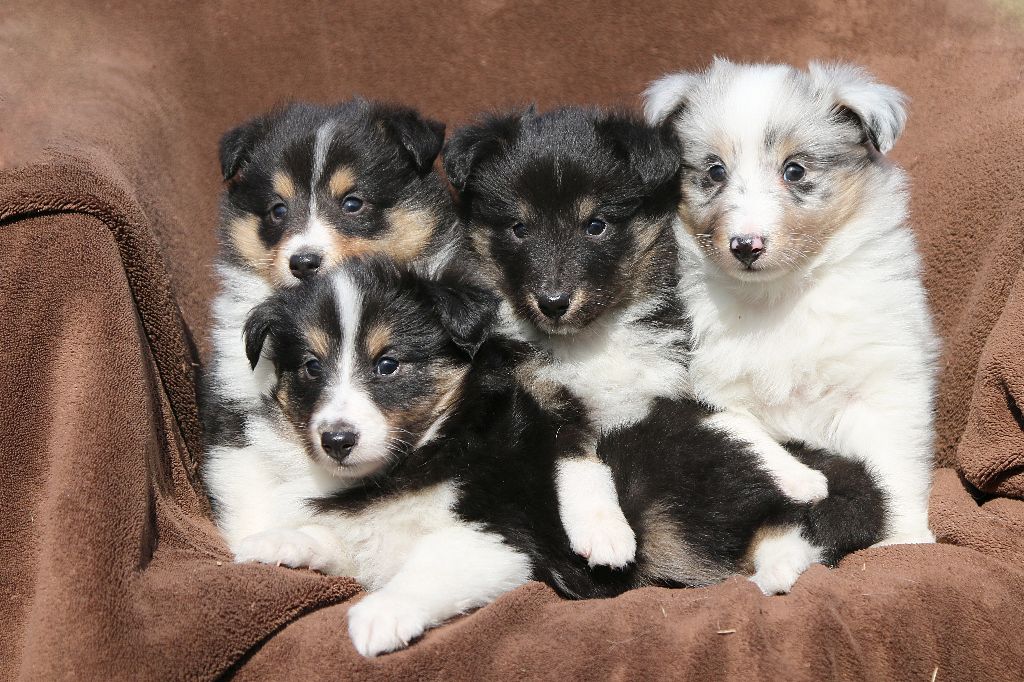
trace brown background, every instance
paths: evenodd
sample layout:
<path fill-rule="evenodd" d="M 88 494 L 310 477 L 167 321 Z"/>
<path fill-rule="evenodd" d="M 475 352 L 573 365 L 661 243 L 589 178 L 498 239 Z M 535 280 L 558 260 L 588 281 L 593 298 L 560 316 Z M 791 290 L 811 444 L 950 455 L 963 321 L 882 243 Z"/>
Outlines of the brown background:
<path fill-rule="evenodd" d="M 0 671 L 49 676 L 65 672 L 209 675 L 229 668 L 262 673 L 283 662 L 323 675 L 355 670 L 438 675 L 442 663 L 463 673 L 560 675 L 585 669 L 672 673 L 755 672 L 812 678 L 830 674 L 924 678 L 936 667 L 963 677 L 1009 674 L 1021 667 L 1023 503 L 977 493 L 1024 496 L 1021 335 L 1024 324 L 1024 282 L 1020 277 L 1024 222 L 1024 125 L 1024 5 L 1015 0 L 883 2 L 500 2 L 78 2 L 5 1 L 0 8 L 0 319 L 0 452 L 3 633 Z M 933 524 L 948 546 L 871 550 L 851 558 L 838 571 L 811 570 L 790 597 L 764 601 L 742 580 L 700 591 L 642 590 L 616 600 L 581 604 L 560 602 L 545 588 L 530 585 L 371 668 L 354 658 L 342 628 L 344 605 L 316 610 L 353 592 L 350 582 L 295 571 L 226 565 L 192 473 L 198 455 L 191 363 L 204 358 L 219 179 L 215 143 L 225 129 L 285 99 L 332 101 L 355 94 L 404 101 L 456 126 L 478 111 L 525 102 L 635 104 L 647 81 L 670 70 L 701 67 L 715 54 L 749 60 L 848 59 L 911 95 L 911 120 L 893 155 L 913 176 L 913 217 L 926 261 L 926 278 L 945 345 L 938 419 L 940 471 L 933 499 Z M 304 610 L 311 610 L 253 655 L 254 647 Z M 189 332 L 199 346 L 198 358 L 189 351 Z"/>

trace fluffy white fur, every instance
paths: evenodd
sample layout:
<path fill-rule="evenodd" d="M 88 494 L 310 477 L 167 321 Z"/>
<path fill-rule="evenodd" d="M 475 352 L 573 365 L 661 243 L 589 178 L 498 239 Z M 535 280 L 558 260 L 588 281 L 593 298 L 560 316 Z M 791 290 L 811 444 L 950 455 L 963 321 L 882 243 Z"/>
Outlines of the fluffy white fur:
<path fill-rule="evenodd" d="M 881 158 L 866 166 L 866 200 L 802 263 L 763 274 L 730 270 L 727 256 L 717 261 L 681 220 L 677 221 L 682 277 L 679 289 L 693 319 L 694 348 L 689 372 L 697 397 L 731 414 L 721 418 L 721 425 L 754 444 L 795 439 L 867 462 L 888 496 L 888 542 L 933 542 L 927 523 L 927 506 L 933 459 L 933 403 L 938 345 L 920 276 L 921 265 L 907 217 L 907 182 L 903 173 Z M 812 65 L 808 73 L 773 65 L 744 66 L 717 60 L 705 73 L 670 76 L 653 84 L 647 93 L 647 114 L 654 123 L 670 118 L 685 141 L 727 140 L 732 154 L 728 163 L 732 187 L 744 190 L 727 196 L 729 212 L 723 226 L 734 234 L 758 230 L 770 239 L 786 233 L 780 170 L 764 160 L 766 131 L 797 126 L 827 134 L 827 112 L 840 104 L 856 112 L 883 153 L 895 142 L 906 118 L 901 94 L 872 80 L 859 68 L 839 65 Z M 762 448 L 767 466 L 796 493 L 815 483 L 795 460 L 783 463 L 776 449 Z"/>
<path fill-rule="evenodd" d="M 636 552 L 636 537 L 620 507 L 611 471 L 606 465 L 596 460 L 579 458 L 561 459 L 556 470 L 556 485 L 560 516 L 574 552 L 586 558 L 591 566 L 606 565 L 615 568 L 622 568 L 634 560 Z"/>
<path fill-rule="evenodd" d="M 821 562 L 821 551 L 802 536 L 799 528 L 794 527 L 782 533 L 761 540 L 753 552 L 754 573 L 750 578 L 761 590 L 766 595 L 784 594 L 789 592 L 797 579 L 811 564 Z"/>

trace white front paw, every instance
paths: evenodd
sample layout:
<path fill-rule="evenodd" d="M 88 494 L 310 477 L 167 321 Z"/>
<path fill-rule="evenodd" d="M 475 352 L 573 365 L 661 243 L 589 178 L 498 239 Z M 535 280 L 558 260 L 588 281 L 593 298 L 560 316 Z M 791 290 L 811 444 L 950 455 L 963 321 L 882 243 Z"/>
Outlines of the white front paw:
<path fill-rule="evenodd" d="M 936 540 L 934 535 L 929 529 L 925 528 L 917 531 L 909 531 L 897 532 L 872 546 L 879 547 L 902 544 L 933 544 Z"/>
<path fill-rule="evenodd" d="M 247 562 L 255 562 L 296 567 L 307 567 L 317 570 L 324 568 L 328 560 L 328 553 L 318 540 L 300 530 L 285 528 L 276 528 L 253 534 L 242 539 L 234 549 L 235 561 L 240 563 Z"/>
<path fill-rule="evenodd" d="M 579 514 L 570 522 L 566 523 L 566 531 L 573 551 L 587 559 L 590 566 L 608 566 L 612 568 L 622 568 L 634 561 L 636 552 L 636 536 L 619 507 L 613 508 L 592 510 L 591 512 Z"/>
<path fill-rule="evenodd" d="M 355 648 L 363 657 L 370 657 L 404 648 L 415 638 L 422 634 L 429 624 L 425 614 L 407 601 L 381 592 L 370 594 L 348 611 L 348 632 Z"/>
<path fill-rule="evenodd" d="M 799 463 L 780 472 L 774 472 L 775 481 L 785 496 L 796 502 L 805 503 L 812 503 L 820 501 L 826 498 L 828 494 L 828 481 L 826 476 L 820 471 L 811 468 Z"/>
<path fill-rule="evenodd" d="M 779 561 L 762 567 L 749 579 L 757 585 L 765 595 L 787 594 L 801 574 L 806 570 L 806 565 L 796 562 Z"/>

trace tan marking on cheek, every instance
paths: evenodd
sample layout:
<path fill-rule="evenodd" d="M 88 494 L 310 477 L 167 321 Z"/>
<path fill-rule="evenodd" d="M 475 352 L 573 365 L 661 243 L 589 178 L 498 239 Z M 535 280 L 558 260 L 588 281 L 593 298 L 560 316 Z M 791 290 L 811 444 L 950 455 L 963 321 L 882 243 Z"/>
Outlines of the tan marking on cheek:
<path fill-rule="evenodd" d="M 436 219 L 431 211 L 426 209 L 397 207 L 387 211 L 386 216 L 391 227 L 385 235 L 380 239 L 381 251 L 386 253 L 396 260 L 408 262 L 418 257 L 428 245 L 436 230 Z"/>
<path fill-rule="evenodd" d="M 310 346 L 310 349 L 317 358 L 321 360 L 327 358 L 330 354 L 331 341 L 328 333 L 321 329 L 317 328 L 311 328 L 306 330 L 305 337 Z"/>
<path fill-rule="evenodd" d="M 331 194 L 336 198 L 340 198 L 348 194 L 355 186 L 356 182 L 356 178 L 352 169 L 346 166 L 343 166 L 334 171 L 330 178 L 328 186 Z"/>
<path fill-rule="evenodd" d="M 261 277 L 273 286 L 282 285 L 277 267 L 280 255 L 278 247 L 267 248 L 259 236 L 260 219 L 254 214 L 234 219 L 228 224 L 228 233 L 231 244 L 238 255 Z"/>
<path fill-rule="evenodd" d="M 278 171 L 273 175 L 272 184 L 274 191 L 282 198 L 290 201 L 296 197 L 296 191 L 294 183 L 291 177 L 284 172 Z"/>
<path fill-rule="evenodd" d="M 784 267 L 791 268 L 807 261 L 819 254 L 831 237 L 850 221 L 863 204 L 866 181 L 864 172 L 836 172 L 826 182 L 837 188 L 820 207 L 803 207 L 787 199 L 779 231 L 770 242 L 767 254 L 773 261 L 777 259 Z"/>
<path fill-rule="evenodd" d="M 368 331 L 365 337 L 365 347 L 368 355 L 372 358 L 378 357 L 389 345 L 391 341 L 391 329 L 387 326 L 378 322 L 372 326 Z"/>
<path fill-rule="evenodd" d="M 416 433 L 418 438 L 439 418 L 456 405 L 461 398 L 463 383 L 468 371 L 468 367 L 456 367 L 446 364 L 434 368 L 432 377 L 426 381 L 431 383 L 430 390 L 422 397 L 411 404 L 393 413 L 394 422 L 402 429 Z"/>

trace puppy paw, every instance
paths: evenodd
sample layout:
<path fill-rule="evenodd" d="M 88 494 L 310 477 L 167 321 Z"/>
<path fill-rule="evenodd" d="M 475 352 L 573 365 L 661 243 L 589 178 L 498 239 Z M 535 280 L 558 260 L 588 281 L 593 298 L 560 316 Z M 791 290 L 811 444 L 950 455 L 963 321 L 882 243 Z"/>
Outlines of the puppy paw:
<path fill-rule="evenodd" d="M 422 634 L 428 626 L 428 621 L 424 613 L 404 600 L 381 592 L 370 594 L 348 611 L 348 632 L 355 649 L 364 657 L 372 657 L 407 647 L 411 641 Z"/>
<path fill-rule="evenodd" d="M 891 545 L 908 544 L 932 544 L 936 542 L 934 534 L 929 529 L 925 528 L 914 531 L 902 531 L 894 533 L 885 539 L 872 546 L 875 547 L 882 547 Z"/>
<path fill-rule="evenodd" d="M 780 561 L 760 568 L 749 580 L 757 585 L 764 594 L 769 596 L 789 593 L 796 581 L 807 567 L 795 562 Z"/>
<path fill-rule="evenodd" d="M 596 510 L 588 514 L 582 515 L 566 528 L 572 550 L 587 559 L 590 566 L 605 566 L 620 569 L 634 561 L 636 552 L 636 536 L 619 508 Z"/>
<path fill-rule="evenodd" d="M 820 501 L 826 498 L 828 494 L 828 478 L 821 472 L 796 462 L 796 465 L 781 472 L 775 473 L 775 481 L 785 496 L 796 502 L 805 503 L 812 503 Z"/>
<path fill-rule="evenodd" d="M 276 528 L 257 533 L 243 538 L 234 549 L 235 561 L 239 563 L 255 562 L 296 567 L 307 567 L 317 570 L 322 570 L 328 561 L 328 553 L 318 540 L 300 530 L 284 528 Z"/>

